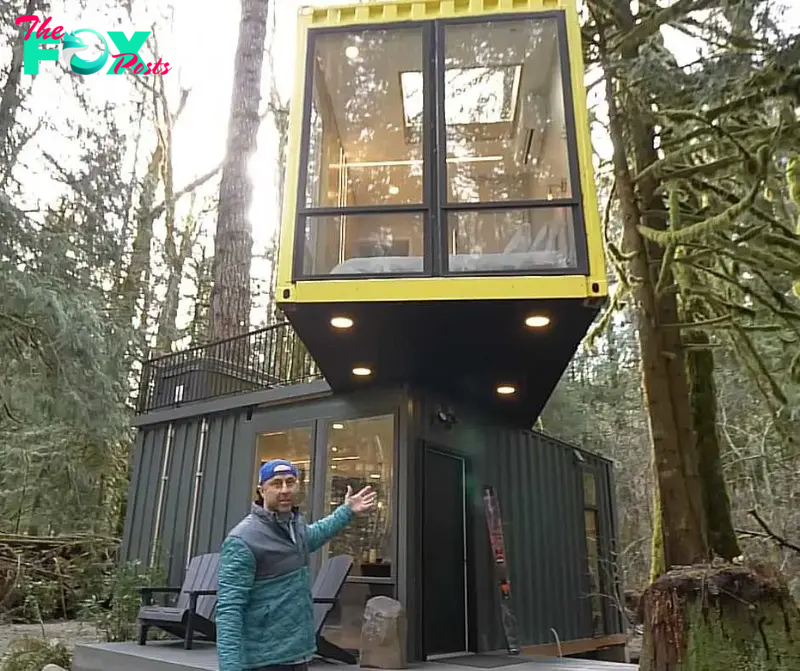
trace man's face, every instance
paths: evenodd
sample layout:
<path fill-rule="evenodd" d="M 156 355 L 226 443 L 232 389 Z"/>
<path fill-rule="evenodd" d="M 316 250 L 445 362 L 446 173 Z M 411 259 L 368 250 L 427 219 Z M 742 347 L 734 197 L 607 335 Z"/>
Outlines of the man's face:
<path fill-rule="evenodd" d="M 277 474 L 270 479 L 261 484 L 261 493 L 265 503 L 264 504 L 267 509 L 278 512 L 288 512 L 292 509 L 299 486 L 297 480 L 293 474 Z"/>

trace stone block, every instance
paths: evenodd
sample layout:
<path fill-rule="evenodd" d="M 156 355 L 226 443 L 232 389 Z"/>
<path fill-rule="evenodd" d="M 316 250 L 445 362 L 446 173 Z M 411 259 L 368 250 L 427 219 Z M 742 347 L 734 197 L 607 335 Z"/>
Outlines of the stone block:
<path fill-rule="evenodd" d="M 407 669 L 406 647 L 407 631 L 407 618 L 402 605 L 397 601 L 385 596 L 377 596 L 368 600 L 364 612 L 361 634 L 361 646 L 359 663 L 362 668 L 397 669 Z"/>

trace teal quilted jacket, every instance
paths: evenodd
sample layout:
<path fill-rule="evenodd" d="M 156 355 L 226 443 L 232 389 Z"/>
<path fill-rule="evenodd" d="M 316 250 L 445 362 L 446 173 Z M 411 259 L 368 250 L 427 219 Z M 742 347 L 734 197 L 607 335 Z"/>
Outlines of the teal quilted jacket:
<path fill-rule="evenodd" d="M 310 553 L 318 549 L 349 524 L 354 515 L 348 505 L 342 505 L 329 516 L 309 525 L 296 510 L 283 518 L 253 503 L 250 514 L 232 530 L 223 543 L 220 556 L 217 617 L 217 640 L 219 671 L 244 671 L 270 665 L 287 664 L 309 660 L 316 651 L 310 569 L 308 563 Z"/>

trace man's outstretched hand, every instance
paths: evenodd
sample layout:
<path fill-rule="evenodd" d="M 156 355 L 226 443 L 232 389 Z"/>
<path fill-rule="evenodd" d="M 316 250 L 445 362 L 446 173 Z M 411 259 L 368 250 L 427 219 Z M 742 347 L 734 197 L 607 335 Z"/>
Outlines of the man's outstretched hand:
<path fill-rule="evenodd" d="M 377 494 L 371 490 L 371 486 L 367 486 L 354 495 L 352 492 L 352 487 L 348 485 L 344 503 L 350 506 L 351 510 L 357 515 L 364 514 L 373 508 L 377 498 Z"/>

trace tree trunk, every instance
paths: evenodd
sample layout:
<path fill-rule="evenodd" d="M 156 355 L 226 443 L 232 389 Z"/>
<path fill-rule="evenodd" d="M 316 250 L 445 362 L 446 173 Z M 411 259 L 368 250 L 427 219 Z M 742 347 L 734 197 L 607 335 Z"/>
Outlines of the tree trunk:
<path fill-rule="evenodd" d="M 16 162 L 15 158 L 16 150 L 15 144 L 12 140 L 12 132 L 17 120 L 17 115 L 22 105 L 22 96 L 20 89 L 23 75 L 24 43 L 23 37 L 29 28 L 29 24 L 20 24 L 16 37 L 11 46 L 11 61 L 8 68 L 8 73 L 0 94 L 0 183 L 4 183 L 10 174 Z M 40 10 L 46 16 L 49 12 L 49 3 L 43 3 L 36 0 L 28 0 L 23 15 L 31 15 Z"/>
<path fill-rule="evenodd" d="M 706 333 L 698 330 L 690 330 L 685 336 L 687 342 L 693 346 L 687 353 L 687 367 L 690 384 L 690 393 L 698 455 L 700 476 L 703 484 L 703 501 L 708 529 L 708 542 L 711 550 L 718 556 L 730 561 L 741 554 L 731 517 L 731 508 L 721 464 L 719 436 L 717 430 L 717 400 L 714 376 L 714 355 L 710 348 L 710 339 Z"/>
<path fill-rule="evenodd" d="M 750 568 L 728 566 L 683 568 L 666 573 L 645 591 L 643 598 L 645 637 L 640 664 L 640 671 L 794 671 L 800 668 L 800 611 L 785 586 L 774 576 L 760 574 Z"/>
<path fill-rule="evenodd" d="M 211 295 L 210 340 L 219 340 L 249 331 L 251 305 L 250 274 L 253 241 L 251 225 L 248 219 L 253 187 L 248 172 L 250 160 L 255 151 L 259 121 L 260 92 L 269 2 L 265 0 L 242 0 L 239 38 L 235 60 L 231 109 L 225 163 L 223 168 L 220 189 L 217 226 L 214 243 L 213 284 Z"/>
<path fill-rule="evenodd" d="M 707 529 L 707 539 L 710 551 L 721 558 L 731 561 L 741 553 L 731 517 L 731 508 L 722 467 L 719 435 L 717 428 L 717 391 L 715 381 L 715 364 L 710 335 L 702 328 L 688 327 L 683 331 L 683 342 L 686 347 L 687 375 L 694 433 L 698 458 L 698 468 L 702 485 L 703 504 Z M 685 257 L 685 249 L 679 248 L 674 251 L 675 278 L 680 302 L 680 322 L 684 325 L 701 323 L 710 318 L 703 301 L 693 293 L 701 279 L 690 264 L 681 262 Z M 683 228 L 683 205 L 678 188 L 672 187 L 669 194 L 669 207 L 670 229 L 676 231 Z M 690 192 L 683 194 L 689 211 L 701 211 L 701 205 L 695 195 Z M 694 264 L 705 263 L 701 260 L 694 260 Z M 711 264 L 718 263 L 712 256 Z"/>
<path fill-rule="evenodd" d="M 626 138 L 632 147 L 635 167 L 638 173 L 658 159 L 654 146 L 655 132 L 647 111 L 631 95 L 623 72 L 637 56 L 637 46 L 621 54 L 622 60 L 611 67 L 607 56 L 604 65 L 614 168 L 623 222 L 625 252 L 629 259 L 629 273 L 637 309 L 637 330 L 641 355 L 643 383 L 650 428 L 660 500 L 662 542 L 653 544 L 663 550 L 663 560 L 653 558 L 665 566 L 688 565 L 707 560 L 707 550 L 700 478 L 693 430 L 684 352 L 678 327 L 678 306 L 674 292 L 657 292 L 658 274 L 665 252 L 657 245 L 646 241 L 638 231 L 640 224 L 663 231 L 667 224 L 665 203 L 657 191 L 659 183 L 651 178 L 643 178 L 634 183 L 631 173 Z M 622 29 L 633 28 L 633 19 L 629 7 L 623 3 L 617 9 L 617 17 L 630 24 Z M 672 284 L 671 271 L 667 268 L 666 286 Z M 619 85 L 616 90 L 612 72 L 617 74 Z M 601 49 L 606 50 L 601 30 Z"/>

